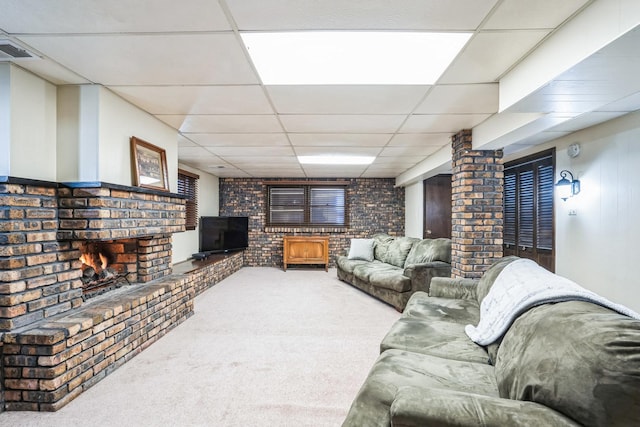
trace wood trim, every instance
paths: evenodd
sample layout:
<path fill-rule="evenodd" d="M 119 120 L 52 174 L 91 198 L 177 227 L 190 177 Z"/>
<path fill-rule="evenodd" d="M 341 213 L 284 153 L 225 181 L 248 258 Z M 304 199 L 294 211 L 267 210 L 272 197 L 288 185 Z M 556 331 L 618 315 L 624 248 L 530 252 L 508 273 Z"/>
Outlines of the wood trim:
<path fill-rule="evenodd" d="M 264 185 L 276 186 L 293 185 L 301 185 L 324 186 L 346 186 L 351 183 L 348 181 L 316 181 L 294 180 L 288 180 L 286 181 L 262 181 L 261 183 Z"/>
<path fill-rule="evenodd" d="M 181 174 L 185 175 L 194 179 L 198 179 L 200 178 L 199 175 L 189 172 L 183 169 L 178 168 L 178 173 Z"/>

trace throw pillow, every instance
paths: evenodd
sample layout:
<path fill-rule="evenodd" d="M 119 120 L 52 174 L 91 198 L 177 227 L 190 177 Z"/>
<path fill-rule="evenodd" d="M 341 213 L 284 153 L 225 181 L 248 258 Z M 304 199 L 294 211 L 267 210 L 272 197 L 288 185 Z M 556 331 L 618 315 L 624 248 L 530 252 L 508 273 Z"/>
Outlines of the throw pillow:
<path fill-rule="evenodd" d="M 372 239 L 352 239 L 348 256 L 348 259 L 355 260 L 364 260 L 369 262 L 373 261 L 374 257 L 374 251 L 375 241 Z"/>

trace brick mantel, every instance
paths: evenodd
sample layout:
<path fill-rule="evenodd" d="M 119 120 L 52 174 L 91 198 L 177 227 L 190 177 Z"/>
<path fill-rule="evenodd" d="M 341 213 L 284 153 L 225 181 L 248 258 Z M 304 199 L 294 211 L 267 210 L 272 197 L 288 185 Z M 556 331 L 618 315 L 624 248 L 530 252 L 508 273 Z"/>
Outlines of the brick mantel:
<path fill-rule="evenodd" d="M 59 240 L 104 240 L 133 238 L 185 231 L 185 198 L 181 195 L 135 187 L 129 187 L 104 183 L 90 183 L 88 184 L 62 184 L 58 190 L 59 215 L 59 225 L 57 236 Z"/>

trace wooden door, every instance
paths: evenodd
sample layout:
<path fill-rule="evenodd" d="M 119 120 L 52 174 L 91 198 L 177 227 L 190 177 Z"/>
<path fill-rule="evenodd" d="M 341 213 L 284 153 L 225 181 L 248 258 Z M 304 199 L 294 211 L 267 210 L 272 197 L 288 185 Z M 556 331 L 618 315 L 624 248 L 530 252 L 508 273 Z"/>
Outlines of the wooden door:
<path fill-rule="evenodd" d="M 424 209 L 423 238 L 451 238 L 451 222 L 452 210 L 451 187 L 451 174 L 442 174 L 427 179 L 423 181 L 424 193 Z"/>

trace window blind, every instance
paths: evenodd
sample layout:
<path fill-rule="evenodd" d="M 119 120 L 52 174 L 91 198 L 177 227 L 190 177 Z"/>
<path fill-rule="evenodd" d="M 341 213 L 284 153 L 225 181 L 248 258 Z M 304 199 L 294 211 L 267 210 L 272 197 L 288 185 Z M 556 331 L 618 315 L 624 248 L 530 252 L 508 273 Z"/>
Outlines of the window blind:
<path fill-rule="evenodd" d="M 197 224 L 198 214 L 197 191 L 199 175 L 194 174 L 184 170 L 180 169 L 178 171 L 178 194 L 187 196 L 185 205 L 186 209 L 186 230 L 195 230 Z"/>

